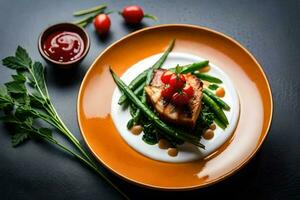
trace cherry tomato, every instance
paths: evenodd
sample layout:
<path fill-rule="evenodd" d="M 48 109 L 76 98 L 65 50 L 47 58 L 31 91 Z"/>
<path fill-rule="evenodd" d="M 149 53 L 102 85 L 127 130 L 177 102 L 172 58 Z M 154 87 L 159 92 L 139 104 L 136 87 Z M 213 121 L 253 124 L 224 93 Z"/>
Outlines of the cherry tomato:
<path fill-rule="evenodd" d="M 182 106 L 188 104 L 189 100 L 189 99 L 188 95 L 184 92 L 178 92 L 174 93 L 171 100 L 175 105 Z"/>
<path fill-rule="evenodd" d="M 187 84 L 186 84 L 184 88 L 183 87 L 183 92 L 185 92 L 189 97 L 189 98 L 193 97 L 194 93 L 193 87 Z"/>
<path fill-rule="evenodd" d="M 144 13 L 140 6 L 135 5 L 131 5 L 133 6 L 128 6 L 123 9 L 122 13 L 121 13 L 123 17 L 128 24 L 135 24 L 140 23 L 144 16 Z"/>
<path fill-rule="evenodd" d="M 170 79 L 169 84 L 175 89 L 182 89 L 185 83 L 185 77 L 181 74 L 175 75 L 177 74 L 173 74 Z"/>
<path fill-rule="evenodd" d="M 173 72 L 172 72 L 168 70 L 164 72 L 161 77 L 161 81 L 166 84 L 168 84 L 172 75 L 173 75 Z"/>
<path fill-rule="evenodd" d="M 174 88 L 169 85 L 168 85 L 162 90 L 161 94 L 164 98 L 168 100 L 171 99 L 171 98 L 174 93 Z"/>
<path fill-rule="evenodd" d="M 108 16 L 109 15 L 104 14 L 100 14 L 96 16 L 93 23 L 96 30 L 99 34 L 104 35 L 108 33 L 109 32 L 110 24 L 111 24 L 110 19 Z"/>

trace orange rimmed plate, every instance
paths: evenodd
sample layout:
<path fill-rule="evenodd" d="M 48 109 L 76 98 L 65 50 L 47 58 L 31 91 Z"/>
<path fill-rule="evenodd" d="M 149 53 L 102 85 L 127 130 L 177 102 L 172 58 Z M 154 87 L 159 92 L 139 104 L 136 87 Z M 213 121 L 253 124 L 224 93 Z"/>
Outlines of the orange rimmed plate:
<path fill-rule="evenodd" d="M 142 29 L 129 35 L 114 43 L 99 55 L 90 68 L 84 78 L 79 92 L 77 108 L 78 120 L 83 137 L 88 146 L 96 158 L 106 167 L 119 176 L 134 183 L 151 188 L 170 190 L 185 190 L 203 187 L 217 182 L 229 176 L 245 165 L 256 153 L 267 135 L 271 123 L 273 107 L 271 91 L 266 77 L 261 67 L 254 57 L 243 47 L 233 39 L 221 33 L 200 26 L 173 24 L 175 25 L 164 25 Z M 132 65 L 145 58 L 163 51 L 173 37 L 177 39 L 173 51 L 194 54 L 209 60 L 226 72 L 234 83 L 240 99 L 240 118 L 236 129 L 232 137 L 214 153 L 202 160 L 184 163 L 167 163 L 153 160 L 140 154 L 133 149 L 121 138 L 112 121 L 110 114 L 112 93 L 116 86 L 113 81 L 107 67 L 112 66 L 113 70 L 120 76 Z"/>

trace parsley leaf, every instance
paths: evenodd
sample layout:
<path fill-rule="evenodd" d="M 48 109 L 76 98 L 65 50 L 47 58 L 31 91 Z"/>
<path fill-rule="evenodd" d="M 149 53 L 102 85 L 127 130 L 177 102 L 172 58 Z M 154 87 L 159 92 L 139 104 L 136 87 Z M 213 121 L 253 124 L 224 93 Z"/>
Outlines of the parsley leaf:
<path fill-rule="evenodd" d="M 29 134 L 25 132 L 21 132 L 23 133 L 17 133 L 13 135 L 12 136 L 12 140 L 11 140 L 13 148 L 14 147 L 16 147 L 24 142 L 28 139 L 29 139 Z"/>
<path fill-rule="evenodd" d="M 17 75 L 12 75 L 13 80 L 17 82 L 20 82 L 25 83 L 26 81 L 26 77 L 22 74 L 15 74 Z"/>
<path fill-rule="evenodd" d="M 36 84 L 40 89 L 44 96 L 47 96 L 47 91 L 45 83 L 44 72 L 44 68 L 40 62 L 35 62 L 32 67 L 33 75 L 36 80 Z"/>
<path fill-rule="evenodd" d="M 11 124 L 15 124 L 16 125 L 21 124 L 21 123 L 15 116 L 11 115 L 8 115 L 0 117 L 0 121 Z"/>
<path fill-rule="evenodd" d="M 153 145 L 157 143 L 158 141 L 158 136 L 157 138 L 158 133 L 157 130 L 153 124 L 153 123 L 148 122 L 150 121 L 145 121 L 143 125 L 143 129 L 144 135 L 143 133 L 142 139 L 143 141 L 150 145 Z"/>
<path fill-rule="evenodd" d="M 26 50 L 19 46 L 18 47 L 15 56 L 10 56 L 4 59 L 3 60 L 3 65 L 9 68 L 14 69 L 27 69 L 31 64 L 31 60 L 28 55 L 26 51 Z"/>
<path fill-rule="evenodd" d="M 52 137 L 52 130 L 51 129 L 42 127 L 43 128 L 39 128 L 38 130 L 40 133 L 41 134 L 45 136 L 46 137 Z"/>
<path fill-rule="evenodd" d="M 5 83 L 5 85 L 7 89 L 8 92 L 11 93 L 22 93 L 26 92 L 26 89 L 24 83 L 17 81 L 13 81 Z"/>
<path fill-rule="evenodd" d="M 204 104 L 202 104 L 202 110 L 197 120 L 195 129 L 198 130 L 195 132 L 201 133 L 206 129 L 213 123 L 215 119 L 215 115 L 214 114 L 210 109 L 209 107 Z"/>
<path fill-rule="evenodd" d="M 6 88 L 7 87 L 1 86 L 0 89 L 0 110 L 3 109 L 1 110 L 5 110 L 9 107 L 12 107 L 13 105 L 12 99 L 11 98 L 8 94 Z"/>
<path fill-rule="evenodd" d="M 26 67 L 30 66 L 32 61 L 31 60 L 31 59 L 25 49 L 20 46 L 18 46 L 15 54 L 16 58 L 17 58 L 22 61 L 25 65 L 25 67 Z"/>

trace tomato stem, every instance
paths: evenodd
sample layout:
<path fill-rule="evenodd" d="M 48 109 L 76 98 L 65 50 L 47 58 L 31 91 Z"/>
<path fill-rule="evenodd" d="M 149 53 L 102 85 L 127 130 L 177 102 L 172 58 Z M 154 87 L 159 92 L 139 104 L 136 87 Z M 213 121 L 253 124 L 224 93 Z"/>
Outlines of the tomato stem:
<path fill-rule="evenodd" d="M 145 13 L 144 16 L 144 18 L 148 18 L 153 20 L 156 21 L 159 19 L 155 16 L 147 13 Z"/>

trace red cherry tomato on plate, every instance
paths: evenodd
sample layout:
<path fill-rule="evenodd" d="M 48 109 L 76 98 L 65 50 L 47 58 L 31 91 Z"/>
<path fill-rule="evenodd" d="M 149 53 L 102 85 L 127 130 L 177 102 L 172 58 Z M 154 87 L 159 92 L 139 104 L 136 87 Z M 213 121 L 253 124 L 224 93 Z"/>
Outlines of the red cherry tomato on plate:
<path fill-rule="evenodd" d="M 104 14 L 100 14 L 96 16 L 93 23 L 96 30 L 99 34 L 104 35 L 108 33 L 109 32 L 110 24 L 111 26 L 110 17 L 109 19 L 108 15 Z"/>
<path fill-rule="evenodd" d="M 173 75 L 173 72 L 172 72 L 168 70 L 164 72 L 161 77 L 161 81 L 165 84 L 168 84 L 172 75 Z"/>
<path fill-rule="evenodd" d="M 143 12 L 142 8 L 136 5 L 131 5 L 133 6 L 128 6 L 123 9 L 122 13 L 121 13 L 123 17 L 128 24 L 135 24 L 140 23 L 144 16 L 144 12 Z"/>
<path fill-rule="evenodd" d="M 171 98 L 174 93 L 174 88 L 169 85 L 168 85 L 162 90 L 161 94 L 164 98 L 168 100 L 171 99 Z"/>
<path fill-rule="evenodd" d="M 182 89 L 185 83 L 185 77 L 181 74 L 175 75 L 177 74 L 173 74 L 170 79 L 169 84 L 173 87 L 175 88 L 173 89 Z"/>
<path fill-rule="evenodd" d="M 194 91 L 193 87 L 187 84 L 186 84 L 184 88 L 183 87 L 183 92 L 185 92 L 189 97 L 190 98 L 194 96 Z"/>
<path fill-rule="evenodd" d="M 189 101 L 189 99 L 188 95 L 184 92 L 180 92 L 180 93 L 177 92 L 173 94 L 172 99 L 171 99 L 174 104 L 180 106 L 187 105 Z"/>

